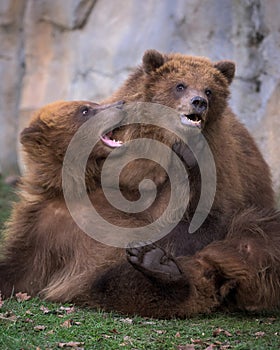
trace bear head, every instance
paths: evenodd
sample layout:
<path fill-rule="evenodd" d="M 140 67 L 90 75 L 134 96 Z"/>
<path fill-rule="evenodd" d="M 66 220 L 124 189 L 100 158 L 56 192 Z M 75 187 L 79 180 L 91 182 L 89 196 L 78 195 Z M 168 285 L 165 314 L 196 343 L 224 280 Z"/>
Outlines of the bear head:
<path fill-rule="evenodd" d="M 231 61 L 224 60 L 213 63 L 208 58 L 190 56 L 176 53 L 172 54 L 163 54 L 155 50 L 149 50 L 144 53 L 142 61 L 142 65 L 135 71 L 119 90 L 115 93 L 110 101 L 122 98 L 132 101 L 136 100 L 161 104 L 172 108 L 178 111 L 181 115 L 181 119 L 182 123 L 191 127 L 196 127 L 202 129 L 208 124 L 214 121 L 221 116 L 227 105 L 227 100 L 229 96 L 229 86 L 233 79 L 235 72 L 235 64 Z"/>
<path fill-rule="evenodd" d="M 84 176 L 88 192 L 95 190 L 100 184 L 100 178 L 104 162 L 113 150 L 117 151 L 113 157 L 112 168 L 120 158 L 126 157 L 129 152 L 126 147 L 127 141 L 142 138 L 155 139 L 170 147 L 177 141 L 178 137 L 166 129 L 147 124 L 143 125 L 139 122 L 143 111 L 137 112 L 137 107 L 119 102 L 107 105 L 100 105 L 87 101 L 58 101 L 45 106 L 34 114 L 28 127 L 21 132 L 21 142 L 23 147 L 26 169 L 23 181 L 29 192 L 48 195 L 52 197 L 62 192 L 62 168 L 64 164 L 65 155 L 71 142 L 79 130 L 83 129 L 78 139 L 78 147 L 72 155 L 73 164 L 80 165 L 85 160 L 86 166 L 84 174 L 76 173 L 74 168 L 68 169 L 72 180 L 71 189 L 75 191 L 75 183 L 79 176 Z M 139 184 L 145 178 L 151 180 L 158 186 L 166 181 L 167 175 L 163 167 L 153 160 L 146 159 L 141 158 L 129 161 L 120 174 L 119 185 L 124 191 L 137 191 Z M 166 166 L 172 162 L 168 154 L 163 161 Z M 178 113 L 176 118 L 178 127 L 182 127 Z M 91 147 L 88 154 L 88 143 Z M 112 176 L 109 172 L 109 181 Z M 92 139 L 96 141 L 91 144 Z M 145 146 L 146 142 L 141 144 Z"/>

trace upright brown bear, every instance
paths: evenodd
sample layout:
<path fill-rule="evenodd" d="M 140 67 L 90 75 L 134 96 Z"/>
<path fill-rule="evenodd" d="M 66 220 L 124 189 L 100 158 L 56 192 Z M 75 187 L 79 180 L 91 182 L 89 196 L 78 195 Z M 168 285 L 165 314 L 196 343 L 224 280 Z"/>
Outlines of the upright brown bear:
<path fill-rule="evenodd" d="M 139 101 L 163 104 L 177 110 L 181 115 L 181 121 L 186 127 L 199 128 L 210 146 L 215 160 L 217 175 L 217 189 L 214 203 L 205 223 L 192 236 L 188 232 L 188 226 L 194 214 L 200 196 L 202 168 L 208 164 L 201 164 L 199 151 L 195 156 L 200 162 L 200 170 L 190 158 L 191 151 L 185 145 L 177 144 L 172 148 L 186 161 L 188 168 L 191 189 L 190 202 L 185 217 L 173 232 L 157 244 L 145 245 L 127 250 L 128 259 L 134 268 L 142 273 L 145 279 L 126 265 L 112 268 L 93 285 L 92 292 L 99 305 L 106 309 L 157 317 L 183 317 L 200 312 L 208 312 L 219 308 L 242 309 L 257 311 L 280 308 L 280 215 L 274 209 L 274 201 L 269 170 L 247 130 L 236 118 L 228 106 L 229 86 L 234 76 L 235 68 L 234 63 L 227 61 L 212 63 L 208 59 L 175 54 L 162 54 L 154 50 L 150 50 L 145 53 L 142 66 L 135 70 L 120 89 L 108 101 L 113 102 L 121 98 L 127 101 Z M 169 248 L 167 252 L 162 248 L 166 242 Z"/>
<path fill-rule="evenodd" d="M 234 77 L 234 64 L 227 61 L 212 63 L 206 59 L 175 54 L 165 55 L 153 50 L 144 55 L 142 64 L 109 101 L 148 102 L 163 104 L 173 109 L 169 116 L 171 122 L 188 134 L 188 148 L 173 133 L 148 125 L 131 125 L 118 127 L 127 107 L 118 105 L 109 109 L 102 124 L 92 130 L 101 137 L 88 159 L 85 178 L 86 190 L 97 211 L 113 224 L 126 228 L 145 226 L 160 216 L 170 196 L 170 184 L 166 172 L 153 161 L 142 159 L 129 163 L 120 176 L 120 185 L 123 196 L 135 202 L 139 197 L 138 183 L 147 177 L 157 185 L 158 195 L 151 207 L 140 213 L 126 213 L 112 207 L 103 194 L 100 175 L 106 157 L 110 154 L 112 146 L 120 149 L 117 160 L 126 157 L 125 144 L 128 140 L 149 137 L 172 147 L 184 161 L 190 182 L 190 200 L 183 219 L 171 232 L 154 244 L 130 246 L 127 250 L 128 263 L 123 249 L 107 246 L 86 235 L 72 219 L 64 200 L 61 176 L 64 158 L 71 139 L 85 121 L 96 116 L 99 111 L 108 107 L 81 102 L 65 103 L 48 106 L 37 113 L 29 126 L 22 134 L 22 141 L 27 157 L 27 172 L 23 180 L 22 199 L 15 207 L 8 229 L 4 257 L 0 263 L 0 288 L 6 297 L 13 291 L 23 291 L 55 301 L 72 301 L 130 314 L 166 318 L 187 316 L 202 312 L 210 312 L 220 308 L 259 310 L 280 308 L 280 215 L 275 211 L 269 171 L 253 140 L 227 106 L 228 87 Z M 216 166 L 217 188 L 213 205 L 205 221 L 194 233 L 189 234 L 189 226 L 192 220 L 199 205 L 200 192 L 210 193 L 210 182 L 202 178 L 207 172 L 208 160 L 204 158 L 204 146 L 199 135 L 201 131 L 212 151 Z M 86 221 L 91 219 L 80 201 L 83 194 L 74 192 L 80 174 L 71 171 L 66 186 L 73 195 L 73 202 Z M 178 209 L 186 193 L 184 189 L 185 179 L 178 180 L 182 192 L 178 197 Z M 173 157 L 168 157 L 163 161 L 169 169 L 174 167 Z M 73 160 L 84 159 L 82 148 L 79 153 L 73 155 Z"/>

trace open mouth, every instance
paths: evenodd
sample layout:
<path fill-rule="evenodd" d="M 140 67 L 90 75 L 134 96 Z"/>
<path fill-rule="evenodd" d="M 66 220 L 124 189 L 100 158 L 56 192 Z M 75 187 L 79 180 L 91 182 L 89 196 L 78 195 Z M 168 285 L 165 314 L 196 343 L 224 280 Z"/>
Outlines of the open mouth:
<path fill-rule="evenodd" d="M 101 136 L 100 137 L 101 141 L 107 146 L 111 148 L 115 148 L 120 147 L 123 145 L 123 141 L 119 140 L 116 140 L 114 137 L 114 131 L 117 129 L 115 129 L 106 133 Z"/>
<path fill-rule="evenodd" d="M 182 114 L 180 115 L 181 119 L 181 123 L 188 126 L 201 128 L 202 123 L 202 119 L 200 114 Z"/>

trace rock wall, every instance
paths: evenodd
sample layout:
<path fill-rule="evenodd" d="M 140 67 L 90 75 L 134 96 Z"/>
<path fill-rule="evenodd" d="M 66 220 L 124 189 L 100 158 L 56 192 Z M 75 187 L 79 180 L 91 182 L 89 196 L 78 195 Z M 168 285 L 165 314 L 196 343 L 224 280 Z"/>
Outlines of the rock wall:
<path fill-rule="evenodd" d="M 23 36 L 22 32 L 23 26 L 23 15 L 26 4 L 25 0 L 5 1 L 0 1 L 0 82 L 1 80 L 0 89 L 0 169 L 7 174 L 11 174 L 17 171 L 17 141 L 18 131 L 19 109 L 21 94 L 21 84 L 24 73 L 23 40 Z"/>
<path fill-rule="evenodd" d="M 280 2 L 276 0 L 263 1 L 259 0 L 164 0 L 160 1 L 144 0 L 0 0 L 0 75 L 2 83 L 0 87 L 0 145 L 1 149 L 0 162 L 3 174 L 16 171 L 17 135 L 26 123 L 31 111 L 49 102 L 59 99 L 89 99 L 97 101 L 111 94 L 126 77 L 133 67 L 141 61 L 142 54 L 147 48 L 207 56 L 214 60 L 231 59 L 237 62 L 237 75 L 232 87 L 232 95 L 231 104 L 234 110 L 255 136 L 267 160 L 271 165 L 276 188 L 280 187 L 280 162 L 278 142 L 280 134 L 280 121 L 278 117 L 280 108 Z"/>

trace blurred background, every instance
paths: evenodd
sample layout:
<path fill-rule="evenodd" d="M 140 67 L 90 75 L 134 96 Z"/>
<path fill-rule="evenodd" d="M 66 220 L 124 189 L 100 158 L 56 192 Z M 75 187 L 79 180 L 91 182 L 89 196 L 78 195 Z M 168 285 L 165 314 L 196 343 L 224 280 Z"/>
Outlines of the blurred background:
<path fill-rule="evenodd" d="M 68 0 L 0 0 L 0 170 L 3 176 L 16 174 L 19 170 L 18 135 L 27 122 L 32 111 L 47 103 L 57 100 L 86 99 L 99 101 L 111 94 L 121 83 L 135 66 L 140 64 L 143 53 L 146 49 L 154 48 L 164 52 L 180 52 L 186 54 L 207 56 L 213 60 L 230 59 L 235 61 L 237 65 L 236 77 L 232 87 L 231 106 L 241 120 L 253 134 L 272 170 L 275 187 L 279 192 L 280 184 L 280 5 L 280 0 Z"/>

